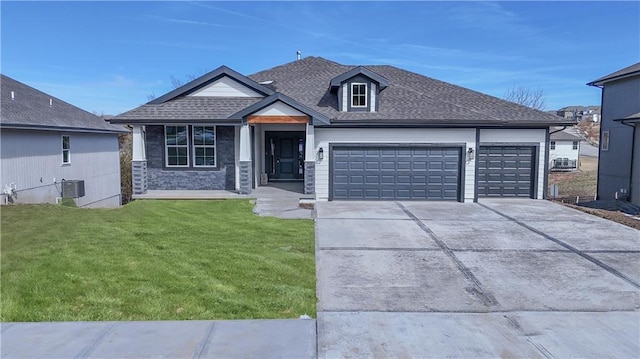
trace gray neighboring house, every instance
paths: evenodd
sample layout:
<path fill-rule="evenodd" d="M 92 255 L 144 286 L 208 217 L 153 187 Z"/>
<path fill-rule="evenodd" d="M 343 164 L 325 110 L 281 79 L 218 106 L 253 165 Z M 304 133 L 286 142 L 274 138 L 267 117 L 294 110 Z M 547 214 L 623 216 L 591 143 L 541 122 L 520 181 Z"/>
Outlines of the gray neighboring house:
<path fill-rule="evenodd" d="M 512 197 L 545 198 L 547 186 L 549 127 L 574 124 L 563 118 L 387 65 L 359 66 L 344 65 L 318 57 L 308 57 L 247 76 L 223 66 L 148 103 L 112 118 L 111 123 L 133 125 L 133 195 L 162 190 L 231 190 L 246 194 L 271 181 L 299 181 L 304 183 L 304 193 L 315 195 L 316 200 L 429 200 L 474 201 L 481 197 Z"/>
<path fill-rule="evenodd" d="M 602 91 L 602 118 L 600 132 L 600 139 L 597 194 L 600 200 L 625 199 L 640 206 L 640 128 L 640 66 L 640 62 L 588 83 L 588 85 L 600 87 Z"/>
<path fill-rule="evenodd" d="M 64 185 L 65 197 L 72 198 L 79 207 L 115 207 L 121 204 L 119 153 L 118 134 L 129 132 L 121 126 L 111 125 L 99 117 L 2 74 L 0 80 L 1 91 L 0 122 L 1 203 L 55 203 L 61 200 Z"/>

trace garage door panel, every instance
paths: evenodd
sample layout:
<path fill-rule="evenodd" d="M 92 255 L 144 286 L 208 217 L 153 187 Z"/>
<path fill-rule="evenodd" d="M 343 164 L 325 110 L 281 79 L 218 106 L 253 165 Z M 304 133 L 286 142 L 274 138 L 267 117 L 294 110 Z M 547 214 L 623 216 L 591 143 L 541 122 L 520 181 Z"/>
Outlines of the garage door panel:
<path fill-rule="evenodd" d="M 332 199 L 354 199 L 413 200 L 417 199 L 458 200 L 460 189 L 460 148 L 440 148 L 423 146 L 401 147 L 370 147 L 351 148 L 335 146 L 332 150 Z"/>
<path fill-rule="evenodd" d="M 479 197 L 531 197 L 533 192 L 533 178 L 535 158 L 534 153 L 534 147 L 530 146 L 480 146 L 478 153 L 478 160 L 477 185 Z"/>

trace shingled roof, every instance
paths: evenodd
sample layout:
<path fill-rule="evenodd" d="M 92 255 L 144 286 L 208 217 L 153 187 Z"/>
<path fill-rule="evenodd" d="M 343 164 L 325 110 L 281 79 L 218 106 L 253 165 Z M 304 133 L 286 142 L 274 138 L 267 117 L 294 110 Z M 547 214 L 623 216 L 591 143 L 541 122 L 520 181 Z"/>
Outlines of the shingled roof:
<path fill-rule="evenodd" d="M 587 85 L 592 86 L 601 86 L 608 82 L 618 80 L 629 77 L 636 76 L 640 76 L 640 62 L 633 65 L 626 67 L 622 69 L 600 78 L 591 82 L 587 83 Z"/>
<path fill-rule="evenodd" d="M 5 128 L 14 128 L 48 130 L 59 130 L 83 132 L 122 133 L 128 131 L 121 126 L 112 125 L 97 116 L 9 77 L 5 75 L 0 75 L 0 91 L 1 95 L 0 112 L 0 127 Z"/>
<path fill-rule="evenodd" d="M 285 95 L 331 120 L 331 126 L 398 125 L 457 126 L 544 126 L 570 124 L 564 118 L 537 110 L 391 66 L 383 65 L 362 66 L 365 72 L 369 71 L 387 80 L 389 85 L 379 93 L 379 107 L 377 112 L 339 112 L 336 94 L 331 92 L 331 80 L 360 67 L 344 65 L 319 57 L 306 57 L 306 58 L 246 76 L 257 83 L 269 83 L 269 88 Z M 214 102 L 202 104 L 203 108 L 197 109 L 188 103 L 185 96 L 174 97 L 175 99 L 162 103 L 148 104 L 115 117 L 115 122 L 124 123 L 128 120 L 132 122 L 141 122 L 145 118 L 149 121 L 161 121 L 202 119 L 193 113 L 198 110 L 205 117 L 208 112 L 210 121 L 233 115 L 231 108 L 216 109 Z M 240 101 L 252 101 L 247 98 L 220 99 L 229 102 L 229 107 L 241 106 Z M 189 90 L 189 86 L 185 86 L 185 95 Z M 194 84 L 203 85 L 194 80 Z"/>
<path fill-rule="evenodd" d="M 258 82 L 272 80 L 276 91 L 283 93 L 322 113 L 332 120 L 334 124 L 381 123 L 390 121 L 395 124 L 414 123 L 448 125 L 539 125 L 563 123 L 567 121 L 559 116 L 550 114 L 418 74 L 387 65 L 373 65 L 364 67 L 388 80 L 390 85 L 379 94 L 379 111 L 374 113 L 366 112 L 342 112 L 338 110 L 337 98 L 329 90 L 330 79 L 358 67 L 342 65 L 319 57 L 306 58 L 248 76 Z"/>

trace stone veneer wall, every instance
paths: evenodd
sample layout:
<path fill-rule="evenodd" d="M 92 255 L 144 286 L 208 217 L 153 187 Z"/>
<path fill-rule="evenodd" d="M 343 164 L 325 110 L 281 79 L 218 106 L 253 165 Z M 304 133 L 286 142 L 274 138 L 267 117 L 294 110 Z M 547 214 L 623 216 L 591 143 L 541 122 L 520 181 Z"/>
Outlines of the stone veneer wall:
<path fill-rule="evenodd" d="M 315 161 L 305 161 L 304 164 L 305 168 L 304 177 L 304 194 L 315 194 Z"/>
<path fill-rule="evenodd" d="M 147 190 L 235 190 L 235 146 L 234 141 L 235 131 L 233 126 L 216 126 L 216 152 L 217 168 L 164 168 L 165 153 L 164 140 L 164 126 L 158 126 L 146 126 L 147 179 Z M 190 162 L 192 162 L 192 146 L 189 150 Z"/>

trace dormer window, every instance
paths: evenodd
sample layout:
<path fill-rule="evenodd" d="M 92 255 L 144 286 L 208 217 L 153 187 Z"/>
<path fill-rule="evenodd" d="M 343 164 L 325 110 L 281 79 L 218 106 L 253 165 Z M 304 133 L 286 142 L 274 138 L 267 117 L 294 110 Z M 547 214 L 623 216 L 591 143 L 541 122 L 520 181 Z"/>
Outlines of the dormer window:
<path fill-rule="evenodd" d="M 355 107 L 366 108 L 367 106 L 367 84 L 363 83 L 351 83 L 351 107 Z"/>
<path fill-rule="evenodd" d="M 377 112 L 379 109 L 379 96 L 382 90 L 389 86 L 388 80 L 365 67 L 359 66 L 333 78 L 330 83 L 330 92 L 336 95 L 337 99 L 337 110 L 344 112 Z"/>

